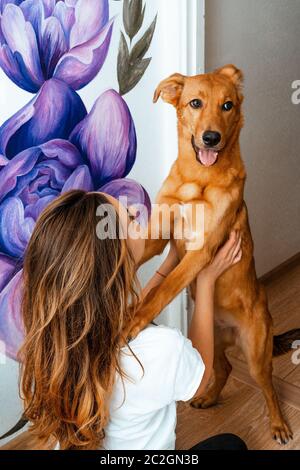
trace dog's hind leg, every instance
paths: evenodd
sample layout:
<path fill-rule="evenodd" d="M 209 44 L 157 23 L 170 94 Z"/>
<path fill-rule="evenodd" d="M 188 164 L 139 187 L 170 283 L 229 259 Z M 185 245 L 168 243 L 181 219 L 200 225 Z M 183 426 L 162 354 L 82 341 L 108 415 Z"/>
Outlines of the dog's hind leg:
<path fill-rule="evenodd" d="M 260 387 L 264 395 L 267 405 L 269 413 L 272 437 L 279 443 L 286 444 L 292 437 L 292 433 L 288 426 L 285 422 L 281 412 L 276 393 L 273 385 L 272 378 L 273 332 L 272 319 L 268 310 L 265 294 L 263 288 L 259 287 L 259 295 L 254 305 L 251 313 L 248 317 L 249 319 L 240 332 L 241 345 L 249 365 L 250 374 Z"/>
<path fill-rule="evenodd" d="M 195 408 L 207 408 L 216 404 L 232 370 L 232 367 L 226 356 L 225 350 L 235 343 L 235 333 L 233 328 L 220 328 L 216 326 L 215 335 L 214 371 L 214 380 L 203 395 L 194 398 L 191 403 L 191 406 Z"/>

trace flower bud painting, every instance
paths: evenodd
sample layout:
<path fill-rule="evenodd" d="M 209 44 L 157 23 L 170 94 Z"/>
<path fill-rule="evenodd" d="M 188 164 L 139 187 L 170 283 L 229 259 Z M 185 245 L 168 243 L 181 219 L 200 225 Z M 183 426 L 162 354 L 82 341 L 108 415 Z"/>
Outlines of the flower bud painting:
<path fill-rule="evenodd" d="M 0 66 L 3 72 L 16 87 L 32 94 L 27 104 L 1 124 L 0 131 L 0 341 L 4 342 L 6 355 L 16 360 L 23 336 L 20 312 L 22 293 L 22 263 L 25 251 L 36 221 L 43 209 L 60 194 L 73 189 L 80 189 L 88 191 L 104 191 L 116 197 L 127 196 L 129 204 L 144 204 L 150 209 L 150 199 L 145 189 L 136 181 L 126 178 L 132 169 L 136 160 L 138 138 L 132 114 L 124 98 L 125 94 L 132 91 L 142 78 L 151 60 L 144 57 L 148 51 L 155 31 L 156 19 L 144 32 L 144 2 L 123 2 L 124 34 L 114 30 L 114 17 L 110 17 L 110 1 L 104 0 L 0 0 Z M 107 58 L 114 33 L 120 42 L 115 73 L 118 78 L 119 91 L 112 88 L 101 93 L 89 112 L 77 91 L 92 85 L 93 78 L 100 75 Z M 132 48 L 132 40 L 139 31 L 143 33 Z"/>

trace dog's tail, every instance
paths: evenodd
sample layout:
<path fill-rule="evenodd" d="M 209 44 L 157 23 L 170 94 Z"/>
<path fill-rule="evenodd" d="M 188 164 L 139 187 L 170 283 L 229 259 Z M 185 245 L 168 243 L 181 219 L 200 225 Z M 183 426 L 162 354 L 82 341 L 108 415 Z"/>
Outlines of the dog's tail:
<path fill-rule="evenodd" d="M 274 336 L 273 349 L 273 357 L 277 357 L 287 353 L 291 351 L 292 349 L 296 349 L 298 345 L 294 346 L 294 345 L 296 341 L 299 341 L 298 346 L 300 343 L 300 328 L 298 329 L 294 329 L 280 335 Z"/>

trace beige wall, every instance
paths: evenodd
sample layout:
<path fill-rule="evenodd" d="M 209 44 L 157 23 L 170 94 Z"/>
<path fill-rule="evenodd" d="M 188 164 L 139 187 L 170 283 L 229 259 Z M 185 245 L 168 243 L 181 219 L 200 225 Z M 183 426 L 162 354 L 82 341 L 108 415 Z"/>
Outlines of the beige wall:
<path fill-rule="evenodd" d="M 242 151 L 248 174 L 246 197 L 250 214 L 250 220 L 255 243 L 256 262 L 259 274 L 267 272 L 300 251 L 300 105 L 294 105 L 291 100 L 292 90 L 291 85 L 294 80 L 300 80 L 300 0 L 206 0 L 206 71 L 227 63 L 234 63 L 244 70 L 245 76 L 245 110 L 246 124 L 242 134 Z"/>

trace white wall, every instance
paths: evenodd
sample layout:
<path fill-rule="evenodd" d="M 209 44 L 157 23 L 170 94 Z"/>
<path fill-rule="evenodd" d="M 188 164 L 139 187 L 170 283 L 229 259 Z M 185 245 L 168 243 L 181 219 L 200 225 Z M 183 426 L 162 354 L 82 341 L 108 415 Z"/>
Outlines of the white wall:
<path fill-rule="evenodd" d="M 300 251 L 300 107 L 291 103 L 292 81 L 300 79 L 299 45 L 300 41 L 300 0 L 206 0 L 206 66 L 207 72 L 226 63 L 234 63 L 245 72 L 245 108 L 246 124 L 242 134 L 242 151 L 248 173 L 246 197 L 250 213 L 250 220 L 255 242 L 256 261 L 259 274 L 264 274 Z"/>
<path fill-rule="evenodd" d="M 149 25 L 158 11 L 157 29 L 148 55 L 154 57 L 142 80 L 134 90 L 124 97 L 133 115 L 138 137 L 138 149 L 137 160 L 130 177 L 135 178 L 144 185 L 153 200 L 177 155 L 177 139 L 175 110 L 161 102 L 153 106 L 152 99 L 155 88 L 162 79 L 175 72 L 188 73 L 195 73 L 197 67 L 203 70 L 203 52 L 197 50 L 196 35 L 187 35 L 187 23 L 191 24 L 195 32 L 204 34 L 202 21 L 197 23 L 198 13 L 197 7 L 202 8 L 203 0 L 189 0 L 189 3 L 181 0 L 146 0 L 145 25 Z M 110 1 L 110 16 L 116 15 L 112 42 L 106 62 L 98 77 L 80 92 L 89 111 L 101 92 L 111 87 L 118 90 L 117 75 L 117 54 L 122 23 L 122 2 Z M 14 424 L 20 416 L 22 407 L 18 395 L 18 364 L 7 358 L 5 364 L 0 364 L 0 435 Z M 32 99 L 32 95 L 19 89 L 0 71 L 0 124 Z M 159 321 L 186 330 L 186 317 L 184 313 L 185 296 L 181 294 L 161 316 Z M 154 272 L 159 260 L 153 260 L 142 270 L 141 277 L 143 282 Z M 189 49 L 190 55 L 186 55 Z"/>
<path fill-rule="evenodd" d="M 149 25 L 158 12 L 158 18 L 156 30 L 150 49 L 147 55 L 152 57 L 152 61 L 143 78 L 133 90 L 124 97 L 132 113 L 136 128 L 138 139 L 138 147 L 137 158 L 134 168 L 129 176 L 140 182 L 148 191 L 153 202 L 177 155 L 177 137 L 176 114 L 174 109 L 160 100 L 155 106 L 152 101 L 155 89 L 161 80 L 176 72 L 185 73 L 196 73 L 196 69 L 204 70 L 204 51 L 198 51 L 197 35 L 204 37 L 204 27 L 200 17 L 205 0 L 146 0 L 146 12 L 144 25 Z M 114 34 L 108 57 L 102 70 L 97 78 L 79 93 L 90 109 L 96 99 L 103 90 L 113 87 L 118 88 L 116 71 L 117 65 L 117 54 L 119 43 L 119 32 L 122 27 L 122 3 L 110 1 L 111 16 L 117 15 L 114 28 Z M 157 321 L 186 331 L 185 300 L 184 295 L 180 295 L 160 316 Z M 143 285 L 155 271 L 162 259 L 157 257 L 140 270 L 140 278 Z M 189 35 L 190 28 L 194 30 L 194 35 Z"/>

